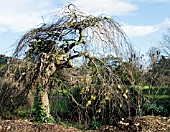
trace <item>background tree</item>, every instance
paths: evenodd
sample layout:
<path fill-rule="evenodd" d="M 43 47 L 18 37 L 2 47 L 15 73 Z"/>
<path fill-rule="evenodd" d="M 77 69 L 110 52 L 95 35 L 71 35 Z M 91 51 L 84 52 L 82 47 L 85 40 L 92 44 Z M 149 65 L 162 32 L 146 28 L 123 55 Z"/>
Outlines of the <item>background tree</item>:
<path fill-rule="evenodd" d="M 147 76 L 146 78 L 147 82 L 148 85 L 155 86 L 168 85 L 169 80 L 166 78 L 169 78 L 169 57 L 165 56 L 165 52 L 161 51 L 161 49 L 156 47 L 152 47 L 152 49 L 151 47 L 147 53 L 148 57 L 149 55 L 149 63 L 148 72 L 146 72 Z"/>
<path fill-rule="evenodd" d="M 170 73 L 169 75 L 170 67 L 170 61 L 169 61 L 170 59 L 165 57 L 162 54 L 162 57 L 156 62 L 152 68 L 148 70 L 149 71 L 145 74 L 146 76 L 147 84 L 153 86 L 169 86 L 170 79 L 169 81 Z"/>
<path fill-rule="evenodd" d="M 155 47 L 151 47 L 146 54 L 147 54 L 149 59 L 148 58 L 149 62 L 148 60 L 148 65 L 147 69 L 148 71 L 146 72 L 147 76 L 146 78 L 150 78 L 145 80 L 147 80 L 147 85 L 152 85 L 150 86 L 156 85 L 156 82 L 157 74 L 154 74 L 158 72 L 153 70 L 155 70 L 154 68 L 159 61 L 161 57 L 161 50 L 159 48 Z"/>
<path fill-rule="evenodd" d="M 10 58 L 4 55 L 0 55 L 0 77 L 3 77 L 4 73 L 5 74 L 7 67 L 7 63 L 10 59 Z"/>
<path fill-rule="evenodd" d="M 170 57 L 170 27 L 168 30 L 167 28 L 167 32 L 163 35 L 163 41 L 161 43 L 161 47 L 163 51 L 165 54 L 165 56 Z"/>

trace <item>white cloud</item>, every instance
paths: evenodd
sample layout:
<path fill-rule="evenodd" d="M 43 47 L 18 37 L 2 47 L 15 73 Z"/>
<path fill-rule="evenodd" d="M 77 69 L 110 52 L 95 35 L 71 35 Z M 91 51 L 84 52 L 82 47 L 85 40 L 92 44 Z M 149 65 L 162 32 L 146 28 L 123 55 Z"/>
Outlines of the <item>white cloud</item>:
<path fill-rule="evenodd" d="M 4 25 L 0 24 L 0 32 L 6 32 L 7 31 L 7 27 Z"/>
<path fill-rule="evenodd" d="M 43 1 L 45 0 L 14 0 L 10 1 L 6 0 L 0 0 L 0 13 L 1 11 L 0 18 L 0 32 L 11 31 L 16 32 L 20 32 L 25 31 L 30 28 L 43 22 L 42 17 L 44 15 L 52 10 L 51 5 L 52 0 L 51 1 L 49 0 Z"/>
<path fill-rule="evenodd" d="M 126 15 L 132 11 L 139 9 L 135 6 L 136 5 L 131 4 L 128 2 L 126 2 L 122 0 L 75 0 L 73 3 L 79 7 L 79 8 L 88 13 L 96 15 L 100 15 L 102 13 L 108 15 L 113 15 L 111 16 L 116 15 L 116 16 L 119 15 Z"/>
<path fill-rule="evenodd" d="M 170 27 L 170 18 L 166 17 L 164 21 L 156 25 L 133 25 L 123 24 L 122 28 L 127 35 L 131 37 L 141 36 L 145 36 L 153 33 L 159 31 L 157 32 L 161 32 L 165 30 L 169 27 Z"/>
<path fill-rule="evenodd" d="M 5 32 L 9 31 L 16 32 L 22 32 L 34 27 L 39 24 L 43 23 L 42 16 L 54 12 L 56 9 L 57 4 L 61 4 L 60 6 L 67 2 L 71 2 L 87 13 L 98 15 L 102 13 L 109 15 L 124 15 L 129 13 L 132 11 L 136 10 L 137 8 L 136 6 L 122 0 L 71 0 L 65 0 L 61 1 L 53 0 L 10 0 L 12 1 L 6 0 L 0 0 L 0 32 Z"/>
<path fill-rule="evenodd" d="M 157 26 L 144 26 L 130 25 L 126 25 L 121 27 L 123 28 L 123 29 L 126 34 L 131 37 L 138 36 L 144 36 L 150 34 L 159 30 L 159 27 Z"/>
<path fill-rule="evenodd" d="M 165 26 L 170 27 L 170 18 L 165 18 L 164 22 L 163 23 Z"/>

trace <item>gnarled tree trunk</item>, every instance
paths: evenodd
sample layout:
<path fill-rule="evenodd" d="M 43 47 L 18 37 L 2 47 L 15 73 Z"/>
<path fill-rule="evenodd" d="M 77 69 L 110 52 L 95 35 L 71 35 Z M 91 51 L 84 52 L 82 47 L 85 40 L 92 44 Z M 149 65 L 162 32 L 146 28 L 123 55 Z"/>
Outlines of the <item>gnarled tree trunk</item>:
<path fill-rule="evenodd" d="M 43 90 L 45 91 L 41 91 L 40 96 L 41 94 L 41 100 L 44 107 L 45 111 L 47 114 L 48 115 L 50 115 L 50 107 L 48 94 L 47 90 Z"/>

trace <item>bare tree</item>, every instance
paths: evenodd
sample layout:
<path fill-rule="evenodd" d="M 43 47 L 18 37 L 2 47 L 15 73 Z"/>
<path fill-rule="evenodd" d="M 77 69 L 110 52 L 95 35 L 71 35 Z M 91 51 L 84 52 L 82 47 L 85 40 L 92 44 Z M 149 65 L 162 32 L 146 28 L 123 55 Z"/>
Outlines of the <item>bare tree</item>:
<path fill-rule="evenodd" d="M 170 27 L 168 30 L 167 28 L 167 32 L 163 35 L 163 42 L 161 42 L 161 45 L 162 49 L 166 56 L 170 57 Z"/>
<path fill-rule="evenodd" d="M 89 116 L 82 116 L 86 113 L 93 113 L 95 116 L 101 113 L 109 115 L 110 121 L 119 118 L 111 114 L 117 110 L 117 114 L 124 115 L 125 111 L 130 114 L 131 102 L 130 94 L 126 85 L 123 84 L 121 78 L 111 70 L 107 63 L 100 58 L 108 57 L 108 55 L 113 56 L 118 60 L 120 64 L 124 65 L 123 61 L 128 61 L 130 57 L 134 53 L 133 49 L 126 36 L 122 30 L 120 25 L 113 19 L 103 16 L 99 16 L 97 17 L 85 14 L 78 10 L 74 5 L 70 4 L 61 11 L 53 22 L 48 24 L 46 23 L 39 27 L 31 30 L 22 37 L 18 44 L 13 57 L 14 58 L 9 67 L 9 77 L 16 82 L 16 85 L 22 89 L 18 96 L 22 96 L 29 93 L 30 90 L 34 88 L 41 88 L 41 97 L 46 113 L 50 113 L 48 94 L 49 87 L 55 87 L 55 83 L 54 75 L 56 71 L 64 69 L 68 71 L 67 73 L 70 79 L 70 82 L 75 86 L 79 87 L 81 99 L 81 101 L 77 100 L 70 91 L 68 94 L 76 105 L 75 108 L 79 114 L 79 120 L 91 120 Z M 106 113 L 106 109 L 109 109 L 110 114 Z M 84 70 L 74 70 L 77 69 L 82 69 L 83 66 Z M 17 73 L 18 77 L 13 78 Z M 133 76 L 130 72 L 128 76 Z M 105 121 L 104 116 L 100 116 Z M 76 77 L 74 79 L 75 73 Z"/>

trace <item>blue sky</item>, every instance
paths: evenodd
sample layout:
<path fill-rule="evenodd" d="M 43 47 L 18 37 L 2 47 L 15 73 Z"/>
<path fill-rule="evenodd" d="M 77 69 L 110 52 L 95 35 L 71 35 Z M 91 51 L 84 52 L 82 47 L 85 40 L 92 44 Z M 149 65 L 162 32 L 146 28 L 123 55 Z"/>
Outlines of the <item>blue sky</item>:
<path fill-rule="evenodd" d="M 10 0 L 12 1 L 6 0 L 0 0 L 0 54 L 11 55 L 11 50 L 15 48 L 10 46 L 16 44 L 20 37 L 30 29 L 36 27 L 44 21 L 48 22 L 51 16 L 55 14 L 60 8 L 71 3 L 75 4 L 81 10 L 88 14 L 96 15 L 105 14 L 111 17 L 121 24 L 124 31 L 129 37 L 136 50 L 144 55 L 148 51 L 149 47 L 157 46 L 161 40 L 163 34 L 170 25 L 170 0 Z"/>

